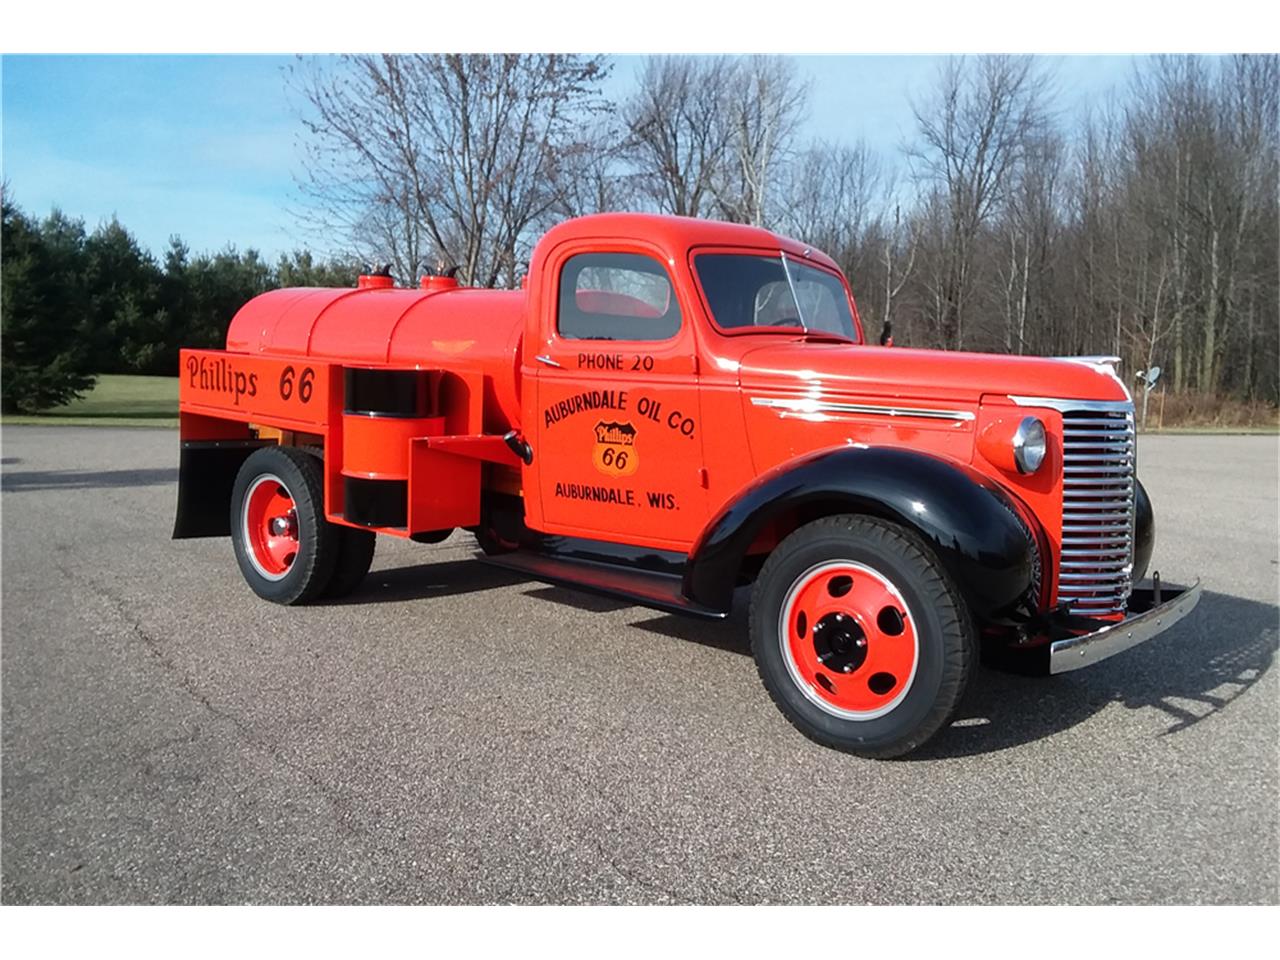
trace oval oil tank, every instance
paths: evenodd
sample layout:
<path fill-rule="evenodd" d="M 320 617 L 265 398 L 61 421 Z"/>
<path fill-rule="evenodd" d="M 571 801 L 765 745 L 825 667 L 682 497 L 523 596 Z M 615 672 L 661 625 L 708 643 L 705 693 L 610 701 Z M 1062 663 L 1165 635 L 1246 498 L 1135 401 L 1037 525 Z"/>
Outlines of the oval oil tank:
<path fill-rule="evenodd" d="M 524 292 L 458 287 L 446 284 L 424 289 L 364 286 L 354 289 L 316 288 L 286 288 L 262 294 L 245 304 L 235 315 L 227 332 L 227 351 L 252 354 L 315 358 L 359 367 L 384 366 L 395 369 L 422 369 L 481 374 L 484 378 L 485 432 L 500 433 L 519 425 L 519 370 L 525 299 Z"/>

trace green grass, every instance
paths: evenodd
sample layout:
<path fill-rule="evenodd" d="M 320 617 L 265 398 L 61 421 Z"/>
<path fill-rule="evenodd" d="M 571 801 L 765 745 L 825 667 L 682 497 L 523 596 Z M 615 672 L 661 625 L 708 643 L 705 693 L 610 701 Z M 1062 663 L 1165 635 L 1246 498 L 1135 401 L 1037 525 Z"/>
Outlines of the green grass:
<path fill-rule="evenodd" d="M 100 375 L 95 386 L 80 399 L 35 415 L 16 415 L 3 417 L 4 424 L 136 426 L 175 427 L 178 423 L 178 378 L 128 375 Z"/>

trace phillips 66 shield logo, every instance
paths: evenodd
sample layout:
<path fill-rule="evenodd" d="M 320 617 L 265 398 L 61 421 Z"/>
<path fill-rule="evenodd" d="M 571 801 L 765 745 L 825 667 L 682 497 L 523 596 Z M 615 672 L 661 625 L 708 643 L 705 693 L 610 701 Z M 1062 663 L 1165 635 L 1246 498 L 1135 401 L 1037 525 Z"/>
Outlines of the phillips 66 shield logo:
<path fill-rule="evenodd" d="M 616 477 L 630 476 L 638 470 L 638 457 L 636 447 L 636 428 L 630 423 L 621 423 L 613 421 L 600 421 L 594 426 L 595 440 L 592 457 L 594 466 L 602 473 Z"/>

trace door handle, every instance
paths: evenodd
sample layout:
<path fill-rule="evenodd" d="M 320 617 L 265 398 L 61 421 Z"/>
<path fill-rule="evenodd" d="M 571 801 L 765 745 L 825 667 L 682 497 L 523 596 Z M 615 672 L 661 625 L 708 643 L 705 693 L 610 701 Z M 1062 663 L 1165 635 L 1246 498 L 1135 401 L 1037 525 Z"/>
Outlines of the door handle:
<path fill-rule="evenodd" d="M 509 449 L 527 465 L 531 465 L 533 458 L 533 451 L 528 442 L 516 430 L 512 430 L 503 435 L 502 439 Z"/>
<path fill-rule="evenodd" d="M 546 365 L 562 369 L 563 365 L 547 355 L 539 355 L 534 358 L 539 362 L 540 362 Z"/>

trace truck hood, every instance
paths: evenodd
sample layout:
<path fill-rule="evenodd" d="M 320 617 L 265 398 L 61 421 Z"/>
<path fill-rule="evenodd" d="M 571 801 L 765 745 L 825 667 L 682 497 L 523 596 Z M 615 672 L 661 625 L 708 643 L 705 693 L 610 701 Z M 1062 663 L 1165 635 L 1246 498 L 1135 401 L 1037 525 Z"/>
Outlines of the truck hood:
<path fill-rule="evenodd" d="M 884 399 L 935 400 L 978 405 L 984 396 L 1007 395 L 1089 400 L 1125 401 L 1131 398 L 1107 361 L 1099 358 L 1063 359 L 872 346 L 796 339 L 765 344 L 742 355 L 738 380 L 744 392 L 761 389 L 811 397 L 860 397 Z"/>

